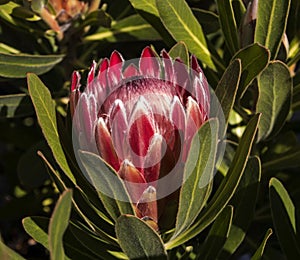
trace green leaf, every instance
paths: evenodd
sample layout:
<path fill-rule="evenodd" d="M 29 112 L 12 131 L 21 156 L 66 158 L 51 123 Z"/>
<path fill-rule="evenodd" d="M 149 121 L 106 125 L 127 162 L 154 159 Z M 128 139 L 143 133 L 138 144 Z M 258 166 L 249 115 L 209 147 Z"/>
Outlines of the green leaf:
<path fill-rule="evenodd" d="M 80 151 L 79 154 L 80 159 L 83 166 L 86 171 L 87 176 L 89 177 L 91 182 L 97 190 L 98 194 L 110 216 L 115 220 L 122 214 L 128 214 L 135 215 L 134 210 L 130 201 L 131 201 L 125 187 L 123 182 L 115 171 L 108 165 L 98 156 L 95 154 L 83 151 Z"/>
<path fill-rule="evenodd" d="M 90 13 L 89 13 L 82 23 L 79 28 L 84 28 L 85 26 L 96 25 L 100 27 L 108 27 L 108 29 L 111 25 L 111 17 L 104 11 L 100 9 L 97 10 Z"/>
<path fill-rule="evenodd" d="M 0 259 L 7 260 L 25 260 L 25 258 L 24 258 L 16 252 L 12 250 L 12 249 L 7 246 L 0 240 Z"/>
<path fill-rule="evenodd" d="M 220 117 L 220 113 L 224 113 L 225 122 L 225 126 L 220 125 L 220 131 L 222 131 L 220 135 L 222 137 L 225 135 L 230 113 L 233 107 L 240 80 L 242 67 L 241 66 L 241 62 L 238 58 L 237 60 L 232 61 L 225 71 L 216 88 L 215 93 L 221 106 L 215 106 L 219 108 L 216 112 L 216 117 Z"/>
<path fill-rule="evenodd" d="M 283 63 L 279 61 L 273 61 L 275 62 L 270 62 L 269 66 L 261 74 L 258 79 L 258 85 L 259 93 L 256 110 L 257 113 L 262 113 L 258 134 L 258 141 L 263 140 L 271 136 L 276 134 L 281 128 L 284 124 L 290 110 L 291 105 L 292 91 L 292 81 L 290 73 L 288 67 Z"/>
<path fill-rule="evenodd" d="M 169 52 L 170 57 L 174 59 L 179 58 L 180 58 L 182 62 L 188 66 L 189 66 L 189 55 L 187 47 L 185 43 L 183 42 L 178 42 L 177 44 L 173 46 Z"/>
<path fill-rule="evenodd" d="M 258 192 L 261 173 L 260 161 L 258 157 L 249 157 L 245 170 L 236 192 L 235 193 L 230 202 L 230 203 L 234 208 L 234 214 L 231 228 L 222 253 L 222 259 L 229 258 L 236 250 L 242 242 L 245 236 L 249 226 L 253 220 Z"/>
<path fill-rule="evenodd" d="M 279 50 L 283 35 L 285 31 L 287 22 L 290 5 L 290 0 L 265 0 L 263 1 L 258 1 L 257 14 L 255 33 L 254 37 L 254 41 L 263 45 L 270 50 L 271 54 L 271 59 L 275 59 Z"/>
<path fill-rule="evenodd" d="M 211 191 L 212 185 L 213 172 L 215 165 L 218 137 L 218 123 L 217 119 L 211 119 L 203 125 L 193 139 L 186 163 L 185 162 L 183 177 L 183 184 L 180 191 L 179 206 L 177 215 L 175 231 L 173 237 L 176 237 L 190 226 L 198 215 L 205 204 Z"/>
<path fill-rule="evenodd" d="M 49 227 L 49 240 L 48 240 L 51 259 L 60 260 L 65 259 L 65 254 L 63 246 L 63 236 L 69 224 L 69 220 L 71 211 L 72 199 L 72 191 L 67 189 L 60 197 L 55 207 L 50 220 Z"/>
<path fill-rule="evenodd" d="M 34 113 L 33 107 L 30 99 L 28 95 L 24 94 L 14 94 L 12 95 L 6 95 L 0 96 L 0 118 L 16 118 L 31 115 Z"/>
<path fill-rule="evenodd" d="M 296 85 L 298 86 L 294 87 L 293 92 L 293 96 L 292 101 L 293 99 L 292 108 L 295 111 L 300 109 L 300 85 Z"/>
<path fill-rule="evenodd" d="M 114 23 L 110 29 L 103 28 L 99 29 L 95 34 L 89 35 L 84 38 L 85 41 L 99 41 L 104 40 L 108 42 L 125 42 L 141 40 L 160 40 L 161 37 L 154 28 L 139 15 L 132 15 Z"/>
<path fill-rule="evenodd" d="M 219 21 L 218 19 L 218 15 L 217 15 L 213 12 L 202 9 L 194 8 L 192 8 L 192 11 L 194 15 L 198 21 L 201 25 L 204 33 L 206 35 L 213 33 L 214 33 L 220 29 Z"/>
<path fill-rule="evenodd" d="M 232 60 L 236 59 L 240 59 L 241 60 L 242 68 L 242 72 L 239 89 L 238 92 L 238 97 L 242 97 L 250 83 L 267 67 L 269 60 L 269 51 L 265 48 L 262 46 L 258 44 L 253 44 L 248 46 L 236 53 Z"/>
<path fill-rule="evenodd" d="M 37 74 L 39 75 L 47 72 L 53 68 L 57 64 L 62 61 L 64 55 L 40 55 L 18 54 L 14 54 L 0 53 L 0 76 L 10 78 L 25 78 L 28 72 Z"/>
<path fill-rule="evenodd" d="M 169 241 L 166 245 L 166 249 L 171 249 L 189 240 L 194 237 L 198 234 L 214 221 L 220 213 L 225 207 L 233 195 L 239 183 L 244 171 L 252 146 L 258 126 L 260 116 L 261 115 L 257 114 L 250 120 L 244 132 L 228 172 L 213 197 L 210 201 L 205 209 L 200 214 L 197 218 L 192 226 L 187 230 L 174 239 Z"/>
<path fill-rule="evenodd" d="M 50 92 L 37 76 L 33 74 L 28 74 L 27 81 L 28 79 L 28 87 L 29 93 L 33 103 L 37 116 L 39 123 L 45 138 L 52 151 L 54 157 L 56 161 L 61 168 L 68 177 L 75 183 L 75 179 L 69 167 L 60 142 L 60 138 L 58 134 L 57 127 L 55 108 L 55 104 L 51 97 Z"/>
<path fill-rule="evenodd" d="M 219 63 L 219 60 L 210 53 L 204 34 L 200 25 L 187 4 L 184 0 L 173 1 L 169 0 L 162 1 L 156 0 L 156 4 L 162 21 L 164 25 L 176 41 L 184 41 L 186 44 L 190 52 L 194 54 L 199 59 L 209 67 L 216 70 L 216 64 L 214 63 Z M 222 63 L 217 65 L 223 67 Z"/>
<path fill-rule="evenodd" d="M 127 215 L 123 215 L 118 218 L 116 225 L 116 234 L 119 242 L 122 249 L 130 259 L 167 259 L 167 254 L 162 241 L 160 237 L 156 231 L 155 231 L 143 221 L 136 217 Z"/>
<path fill-rule="evenodd" d="M 208 235 L 201 248 L 200 259 L 207 260 L 213 259 L 217 259 L 219 254 L 223 247 L 228 236 L 229 232 L 231 228 L 233 214 L 234 208 L 231 206 L 226 206 L 216 219 L 211 228 Z"/>
<path fill-rule="evenodd" d="M 295 207 L 288 193 L 280 181 L 275 178 L 271 178 L 269 185 L 269 192 L 273 223 L 274 223 L 276 233 L 280 243 L 282 249 L 285 253 L 288 259 L 300 259 L 300 249 L 299 242 L 300 242 L 297 238 Z"/>
<path fill-rule="evenodd" d="M 231 55 L 234 55 L 239 49 L 239 43 L 238 36 L 237 32 L 238 32 L 236 23 L 235 19 L 232 5 L 231 0 L 217 0 L 217 4 L 219 16 L 220 25 L 222 30 L 226 45 L 227 45 L 228 49 L 231 53 Z"/>
<path fill-rule="evenodd" d="M 268 230 L 261 244 L 258 249 L 257 249 L 255 253 L 251 258 L 251 260 L 260 260 L 262 258 L 266 244 L 268 240 L 272 234 L 273 233 L 272 229 L 268 229 Z"/>

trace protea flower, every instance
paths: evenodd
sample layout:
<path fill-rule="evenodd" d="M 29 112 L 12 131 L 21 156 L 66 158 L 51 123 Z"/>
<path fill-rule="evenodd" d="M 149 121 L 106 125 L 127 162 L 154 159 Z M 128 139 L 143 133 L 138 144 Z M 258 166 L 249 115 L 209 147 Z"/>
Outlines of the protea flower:
<path fill-rule="evenodd" d="M 200 127 L 209 117 L 209 111 L 210 95 L 207 81 L 195 57 L 191 55 L 189 68 L 179 59 L 172 60 L 166 51 L 161 51 L 161 58 L 158 57 L 150 47 L 146 47 L 143 51 L 137 65 L 132 64 L 126 65 L 121 55 L 116 50 L 112 53 L 110 59 L 104 59 L 99 66 L 98 74 L 96 74 L 96 63 L 92 65 L 88 75 L 85 91 L 81 93 L 80 76 L 78 72 L 73 73 L 70 102 L 74 125 L 79 141 L 81 149 L 87 149 L 99 154 L 106 162 L 112 166 L 122 179 L 126 181 L 126 186 L 136 210 L 137 216 L 157 223 L 158 219 L 157 200 L 163 197 L 157 195 L 160 190 L 165 190 L 169 187 L 159 185 L 159 180 L 171 171 L 176 172 L 176 179 L 181 181 L 182 173 L 182 166 L 186 160 L 193 136 Z"/>

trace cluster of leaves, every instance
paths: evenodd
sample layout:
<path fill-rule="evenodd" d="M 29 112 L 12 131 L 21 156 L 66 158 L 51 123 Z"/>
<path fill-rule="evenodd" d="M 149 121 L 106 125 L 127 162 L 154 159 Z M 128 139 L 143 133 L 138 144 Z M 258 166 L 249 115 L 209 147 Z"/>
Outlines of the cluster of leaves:
<path fill-rule="evenodd" d="M 246 254 L 255 259 L 281 258 L 296 259 L 300 258 L 299 217 L 299 175 L 300 159 L 299 131 L 300 87 L 299 51 L 300 41 L 300 3 L 296 0 L 257 0 L 251 1 L 233 0 L 199 1 L 169 0 L 144 0 L 110 1 L 101 5 L 95 0 L 85 4 L 89 6 L 59 26 L 60 31 L 55 30 L 58 16 L 50 5 L 59 1 L 45 3 L 38 0 L 33 2 L 4 1 L 0 2 L 0 82 L 1 92 L 0 101 L 1 155 L 4 172 L 2 176 L 9 189 L 0 191 L 7 196 L 1 201 L 0 216 L 3 226 L 17 222 L 24 217 L 22 224 L 27 233 L 36 241 L 48 249 L 51 259 L 84 259 L 147 258 L 158 257 L 162 259 L 225 259 Z M 221 111 L 215 111 L 210 121 L 202 126 L 195 138 L 199 138 L 202 144 L 197 159 L 198 164 L 182 187 L 175 226 L 172 230 L 158 234 L 136 216 L 131 204 L 113 200 L 96 191 L 84 177 L 78 167 L 72 151 L 70 128 L 70 117 L 67 109 L 69 81 L 73 69 L 86 69 L 93 59 L 105 57 L 114 49 L 120 50 L 126 58 L 138 57 L 141 49 L 150 43 L 158 49 L 168 48 L 172 57 L 179 57 L 188 65 L 188 52 L 196 55 L 221 104 L 225 119 L 225 125 L 219 125 L 215 118 Z M 88 163 L 84 165 L 90 176 L 101 175 L 101 185 L 111 188 L 107 174 L 114 174 L 109 167 L 96 172 L 94 165 L 99 165 L 100 157 L 87 153 L 81 153 Z M 198 185 L 204 173 L 212 174 L 219 142 L 226 142 L 225 155 L 211 184 L 199 190 Z M 0 246 L 0 256 L 18 259 L 23 258 L 3 243 Z M 112 191 L 127 193 L 120 179 L 119 189 Z M 2 232 L 5 241 L 9 241 L 9 230 Z M 196 159 L 189 156 L 184 173 L 190 169 L 189 161 Z M 51 20 L 43 13 L 53 13 Z M 44 84 L 35 74 L 41 75 Z M 207 162 L 208 171 L 202 162 Z"/>

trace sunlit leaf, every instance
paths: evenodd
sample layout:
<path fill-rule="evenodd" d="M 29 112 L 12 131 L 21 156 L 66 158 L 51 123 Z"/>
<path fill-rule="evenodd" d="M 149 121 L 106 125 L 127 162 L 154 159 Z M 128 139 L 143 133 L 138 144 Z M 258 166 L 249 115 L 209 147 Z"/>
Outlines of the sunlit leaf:
<path fill-rule="evenodd" d="M 188 66 L 189 66 L 189 55 L 187 47 L 185 43 L 183 42 L 178 42 L 177 44 L 173 46 L 169 52 L 170 57 L 174 59 L 179 58 L 180 58 L 182 62 Z"/>

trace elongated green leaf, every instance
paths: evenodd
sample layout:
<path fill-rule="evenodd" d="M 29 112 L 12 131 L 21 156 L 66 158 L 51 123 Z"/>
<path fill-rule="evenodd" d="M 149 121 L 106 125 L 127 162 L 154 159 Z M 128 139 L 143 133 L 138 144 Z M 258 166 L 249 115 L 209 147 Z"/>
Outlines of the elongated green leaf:
<path fill-rule="evenodd" d="M 292 91 L 292 81 L 291 76 L 289 70 L 285 64 L 279 61 L 275 61 L 270 63 L 266 70 L 264 70 L 258 79 L 259 96 L 258 98 L 256 111 L 263 114 L 260 122 L 258 134 L 258 141 L 263 140 L 271 136 L 276 134 L 281 128 L 285 122 L 287 116 L 290 110 L 291 105 Z"/>
<path fill-rule="evenodd" d="M 161 1 L 157 0 L 156 3 L 161 19 L 164 25 L 173 37 L 178 41 L 184 41 L 186 44 L 190 52 L 194 54 L 198 58 L 209 67 L 215 70 L 216 68 L 215 62 L 218 62 L 218 59 L 211 54 L 208 47 L 204 34 L 200 25 L 187 4 L 184 0 L 173 1 L 169 0 Z"/>
<path fill-rule="evenodd" d="M 49 91 L 46 87 L 41 81 L 35 74 L 28 74 L 28 90 L 34 106 L 40 126 L 47 142 L 51 149 L 55 159 L 58 164 L 67 176 L 75 183 L 75 179 L 69 167 L 60 142 L 57 127 L 55 108 L 55 104 L 51 97 L 51 95 Z"/>
<path fill-rule="evenodd" d="M 72 190 L 66 190 L 60 197 L 56 205 L 50 220 L 49 227 L 49 240 L 48 240 L 51 259 L 60 260 L 65 259 L 65 252 L 63 246 L 63 236 L 69 224 L 69 219 L 71 211 L 72 194 Z"/>
<path fill-rule="evenodd" d="M 219 17 L 220 24 L 226 44 L 228 48 L 231 53 L 231 55 L 234 55 L 239 49 L 238 32 L 236 23 L 235 19 L 232 5 L 231 0 L 217 0 L 217 2 Z"/>
<path fill-rule="evenodd" d="M 116 225 L 116 234 L 119 242 L 122 249 L 130 259 L 167 259 L 167 255 L 162 241 L 158 233 L 148 226 L 145 222 L 134 216 L 123 215 L 118 218 Z"/>
<path fill-rule="evenodd" d="M 272 229 L 268 229 L 262 242 L 258 249 L 257 249 L 255 253 L 251 258 L 251 260 L 260 260 L 262 258 L 266 244 L 268 240 L 272 234 L 273 233 Z"/>
<path fill-rule="evenodd" d="M 173 46 L 169 52 L 170 57 L 174 59 L 179 58 L 188 66 L 189 66 L 189 55 L 187 47 L 185 43 L 183 42 L 178 42 L 177 44 Z"/>
<path fill-rule="evenodd" d="M 160 40 L 161 37 L 154 28 L 139 15 L 132 15 L 114 23 L 110 29 L 102 28 L 95 33 L 84 38 L 84 40 L 89 41 L 97 41 L 104 40 L 110 42 L 124 42 L 142 40 Z"/>
<path fill-rule="evenodd" d="M 130 199 L 123 182 L 110 166 L 105 163 L 100 157 L 94 154 L 88 152 L 80 151 L 79 156 L 84 167 L 87 175 L 96 189 L 106 209 L 112 218 L 115 220 L 122 214 L 128 214 L 135 215 Z"/>
<path fill-rule="evenodd" d="M 214 221 L 227 204 L 233 195 L 239 183 L 244 171 L 252 146 L 254 139 L 255 135 L 257 131 L 260 115 L 255 115 L 249 122 L 240 141 L 240 143 L 238 147 L 230 168 L 224 179 L 213 197 L 204 210 L 200 214 L 191 227 L 187 230 L 174 239 L 170 240 L 166 245 L 166 249 L 171 249 L 189 240 L 198 234 L 210 224 Z"/>
<path fill-rule="evenodd" d="M 229 234 L 231 227 L 232 220 L 234 208 L 231 206 L 227 206 L 219 215 L 216 220 L 212 226 L 206 239 L 201 249 L 200 258 L 205 260 L 216 259 L 222 249 Z"/>
<path fill-rule="evenodd" d="M 32 115 L 34 112 L 32 104 L 28 95 L 24 94 L 17 94 L 13 95 L 8 95 L 0 96 L 0 118 L 14 118 Z"/>
<path fill-rule="evenodd" d="M 258 1 L 258 5 L 256 25 L 254 39 L 254 41 L 263 45 L 270 50 L 271 54 L 271 59 L 275 59 L 279 50 L 283 35 L 285 31 L 287 22 L 290 5 L 290 0 L 265 0 L 263 1 Z"/>
<path fill-rule="evenodd" d="M 219 21 L 218 19 L 218 15 L 213 12 L 202 9 L 194 8 L 192 8 L 192 11 L 194 15 L 198 21 L 201 25 L 204 33 L 205 33 L 205 35 L 212 33 L 214 33 L 220 29 Z"/>
<path fill-rule="evenodd" d="M 16 252 L 12 250 L 12 249 L 7 246 L 0 240 L 0 258 L 4 260 L 25 260 L 25 258 L 24 258 Z"/>
<path fill-rule="evenodd" d="M 222 253 L 221 257 L 222 259 L 229 258 L 236 250 L 242 242 L 244 238 L 248 228 L 253 219 L 254 214 L 256 205 L 256 202 L 261 174 L 260 162 L 258 157 L 249 157 L 245 170 L 236 192 L 230 202 L 230 203 L 234 208 L 234 214 L 231 228 Z"/>
<path fill-rule="evenodd" d="M 216 88 L 215 93 L 221 105 L 216 112 L 217 113 L 217 117 L 219 117 L 220 113 L 224 113 L 225 122 L 225 126 L 220 125 L 220 131 L 222 131 L 220 135 L 222 138 L 226 132 L 226 130 L 229 118 L 229 115 L 233 107 L 235 100 L 236 95 L 238 88 L 241 75 L 241 61 L 237 59 L 237 60 L 232 61 L 224 73 Z M 222 109 L 222 111 L 219 110 Z"/>
<path fill-rule="evenodd" d="M 269 192 L 273 223 L 274 223 L 276 233 L 282 248 L 286 255 L 288 259 L 300 259 L 300 251 L 299 240 L 297 240 L 296 231 L 296 222 L 295 207 L 288 193 L 280 181 L 275 178 L 271 178 L 269 185 Z"/>
<path fill-rule="evenodd" d="M 267 49 L 262 46 L 258 44 L 254 44 L 249 46 L 248 46 L 238 52 L 233 58 L 234 59 L 239 59 L 241 60 L 242 68 L 242 73 L 237 97 L 242 97 L 247 88 L 253 80 L 255 78 L 260 74 L 263 69 L 265 69 L 269 61 L 269 53 Z"/>
<path fill-rule="evenodd" d="M 218 137 L 218 121 L 215 119 L 211 119 L 203 125 L 193 139 L 193 141 L 189 153 L 184 169 L 183 185 L 182 185 L 180 193 L 179 206 L 177 216 L 175 231 L 173 237 L 177 236 L 188 228 L 193 222 L 205 204 L 207 200 L 212 187 L 213 169 L 214 171 Z"/>
<path fill-rule="evenodd" d="M 37 74 L 38 75 L 48 72 L 50 70 L 63 59 L 64 55 L 38 55 L 16 54 L 10 54 L 0 53 L 0 76 L 4 77 L 13 78 L 25 78 L 28 72 Z"/>

